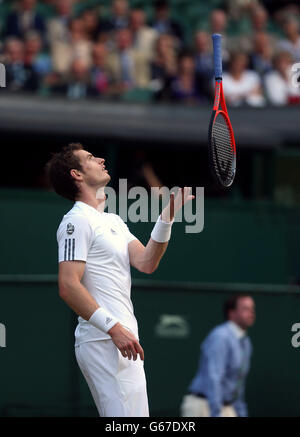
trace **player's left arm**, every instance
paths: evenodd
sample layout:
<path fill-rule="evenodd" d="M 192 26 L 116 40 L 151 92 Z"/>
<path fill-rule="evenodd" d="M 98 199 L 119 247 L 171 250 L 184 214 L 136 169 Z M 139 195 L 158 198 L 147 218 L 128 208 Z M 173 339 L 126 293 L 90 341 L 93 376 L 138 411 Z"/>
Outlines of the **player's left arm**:
<path fill-rule="evenodd" d="M 136 239 L 130 242 L 128 246 L 129 250 L 130 264 L 138 270 L 145 273 L 151 274 L 156 270 L 168 246 L 168 241 L 164 242 L 160 242 L 155 240 L 152 235 L 145 247 L 140 241 Z M 191 193 L 191 187 L 186 187 L 181 189 L 180 189 L 175 197 L 174 193 L 171 193 L 169 203 L 163 210 L 160 217 L 160 221 L 163 223 L 171 226 L 177 213 L 183 206 L 183 205 L 195 197 Z"/>
<path fill-rule="evenodd" d="M 165 252 L 168 246 L 168 242 L 164 243 L 158 243 L 150 238 L 146 247 L 138 240 L 134 240 L 129 244 L 129 248 L 130 264 L 135 268 L 140 271 L 144 273 L 150 274 L 154 272 L 157 268 L 161 259 Z"/>

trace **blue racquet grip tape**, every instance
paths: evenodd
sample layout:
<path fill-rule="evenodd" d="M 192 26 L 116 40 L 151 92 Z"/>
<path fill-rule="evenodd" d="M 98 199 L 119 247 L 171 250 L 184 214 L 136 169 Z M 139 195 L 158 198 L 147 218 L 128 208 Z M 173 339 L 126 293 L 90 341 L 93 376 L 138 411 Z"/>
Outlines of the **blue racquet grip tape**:
<path fill-rule="evenodd" d="M 214 62 L 215 78 L 221 78 L 222 76 L 222 51 L 221 42 L 222 36 L 219 34 L 213 34 L 212 36 L 213 44 L 214 58 Z"/>

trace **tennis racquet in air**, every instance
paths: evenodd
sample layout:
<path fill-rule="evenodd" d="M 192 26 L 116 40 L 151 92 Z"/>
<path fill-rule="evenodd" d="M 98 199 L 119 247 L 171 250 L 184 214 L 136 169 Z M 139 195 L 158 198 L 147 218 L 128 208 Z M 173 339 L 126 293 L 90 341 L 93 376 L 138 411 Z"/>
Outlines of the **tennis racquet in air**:
<path fill-rule="evenodd" d="M 236 171 L 236 149 L 234 135 L 226 106 L 222 83 L 222 59 L 221 34 L 213 34 L 212 37 L 213 42 L 214 60 L 215 88 L 215 95 L 213 109 L 210 121 L 208 134 L 209 158 L 211 170 L 218 185 L 224 188 L 230 187 L 233 183 Z"/>

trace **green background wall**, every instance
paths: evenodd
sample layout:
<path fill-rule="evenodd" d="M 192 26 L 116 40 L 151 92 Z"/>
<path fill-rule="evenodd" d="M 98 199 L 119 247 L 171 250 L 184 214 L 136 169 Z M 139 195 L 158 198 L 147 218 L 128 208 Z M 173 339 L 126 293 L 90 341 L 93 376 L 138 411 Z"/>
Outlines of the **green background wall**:
<path fill-rule="evenodd" d="M 7 348 L 0 348 L 1 371 L 0 376 L 0 415 L 9 416 L 33 415 L 38 416 L 80 415 L 84 416 L 97 415 L 86 384 L 77 368 L 73 351 L 73 334 L 75 318 L 65 304 L 59 300 L 54 276 L 51 280 L 12 281 L 1 279 L 1 320 L 7 327 Z M 178 416 L 180 402 L 197 368 L 200 344 L 209 330 L 222 321 L 221 309 L 223 301 L 228 295 L 228 289 L 184 285 L 175 287 L 137 282 L 133 289 L 133 301 L 140 328 L 140 340 L 145 352 L 145 363 L 151 416 Z M 247 385 L 247 399 L 251 416 L 299 416 L 300 394 L 300 350 L 291 346 L 291 325 L 299 320 L 300 292 L 258 291 L 248 286 L 247 290 L 253 293 L 257 308 L 257 322 L 250 332 L 254 350 L 251 370 Z M 171 328 L 159 333 L 157 329 L 162 317 L 174 315 L 184 321 L 185 330 L 175 333 Z"/>
<path fill-rule="evenodd" d="M 299 211 L 267 205 L 227 204 L 220 202 L 205 203 L 205 230 L 198 235 L 184 234 L 182 224 L 176 223 L 168 251 L 157 273 L 151 276 L 141 275 L 134 271 L 133 301 L 140 328 L 140 339 L 146 355 L 145 364 L 151 412 L 152 416 L 178 416 L 181 399 L 197 368 L 200 344 L 211 328 L 222 321 L 222 303 L 229 293 L 244 290 L 252 292 L 257 306 L 257 322 L 249 332 L 255 349 L 247 389 L 247 398 L 251 416 L 300 416 L 300 350 L 291 346 L 291 326 L 299 320 L 299 288 L 287 285 L 299 270 L 298 252 L 299 242 Z M 76 318 L 59 298 L 56 284 L 57 256 L 55 233 L 61 218 L 71 205 L 51 193 L 41 192 L 1 191 L 1 227 L 0 322 L 5 324 L 7 331 L 7 348 L 0 348 L 0 415 L 21 416 L 96 415 L 86 384 L 77 368 L 73 351 L 73 334 Z M 173 326 L 158 334 L 157 329 L 163 317 L 172 315 L 178 317 L 183 324 L 179 330 Z M 129 227 L 146 244 L 153 224 L 139 223 Z"/>
<path fill-rule="evenodd" d="M 185 234 L 184 229 L 185 223 L 175 223 L 167 253 L 158 270 L 151 278 L 156 279 L 184 281 L 267 283 L 286 284 L 299 272 L 298 249 L 300 241 L 300 210 L 285 207 L 277 207 L 271 204 L 248 203 L 221 201 L 205 201 L 205 216 L 204 231 L 198 234 Z M 1 241 L 2 254 L 1 263 L 2 273 L 57 273 L 57 263 L 56 230 L 63 216 L 73 205 L 51 192 L 35 191 L 0 190 L 1 209 L 0 224 L 2 230 Z M 129 223 L 130 230 L 146 245 L 154 223 Z M 145 276 L 133 270 L 133 277 L 141 278 Z"/>

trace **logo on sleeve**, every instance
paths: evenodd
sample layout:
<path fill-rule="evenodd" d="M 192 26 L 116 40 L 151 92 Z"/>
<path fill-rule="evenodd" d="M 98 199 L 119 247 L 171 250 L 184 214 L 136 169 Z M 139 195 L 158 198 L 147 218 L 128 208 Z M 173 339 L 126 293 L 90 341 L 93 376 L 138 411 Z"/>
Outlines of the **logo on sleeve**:
<path fill-rule="evenodd" d="M 112 228 L 111 227 L 111 232 L 112 234 L 116 234 L 117 232 Z"/>
<path fill-rule="evenodd" d="M 72 235 L 75 229 L 74 225 L 73 225 L 70 223 L 68 223 L 67 226 L 67 234 L 71 235 L 71 233 Z"/>
<path fill-rule="evenodd" d="M 112 318 L 107 317 L 106 320 L 106 324 L 109 324 L 112 320 Z"/>

